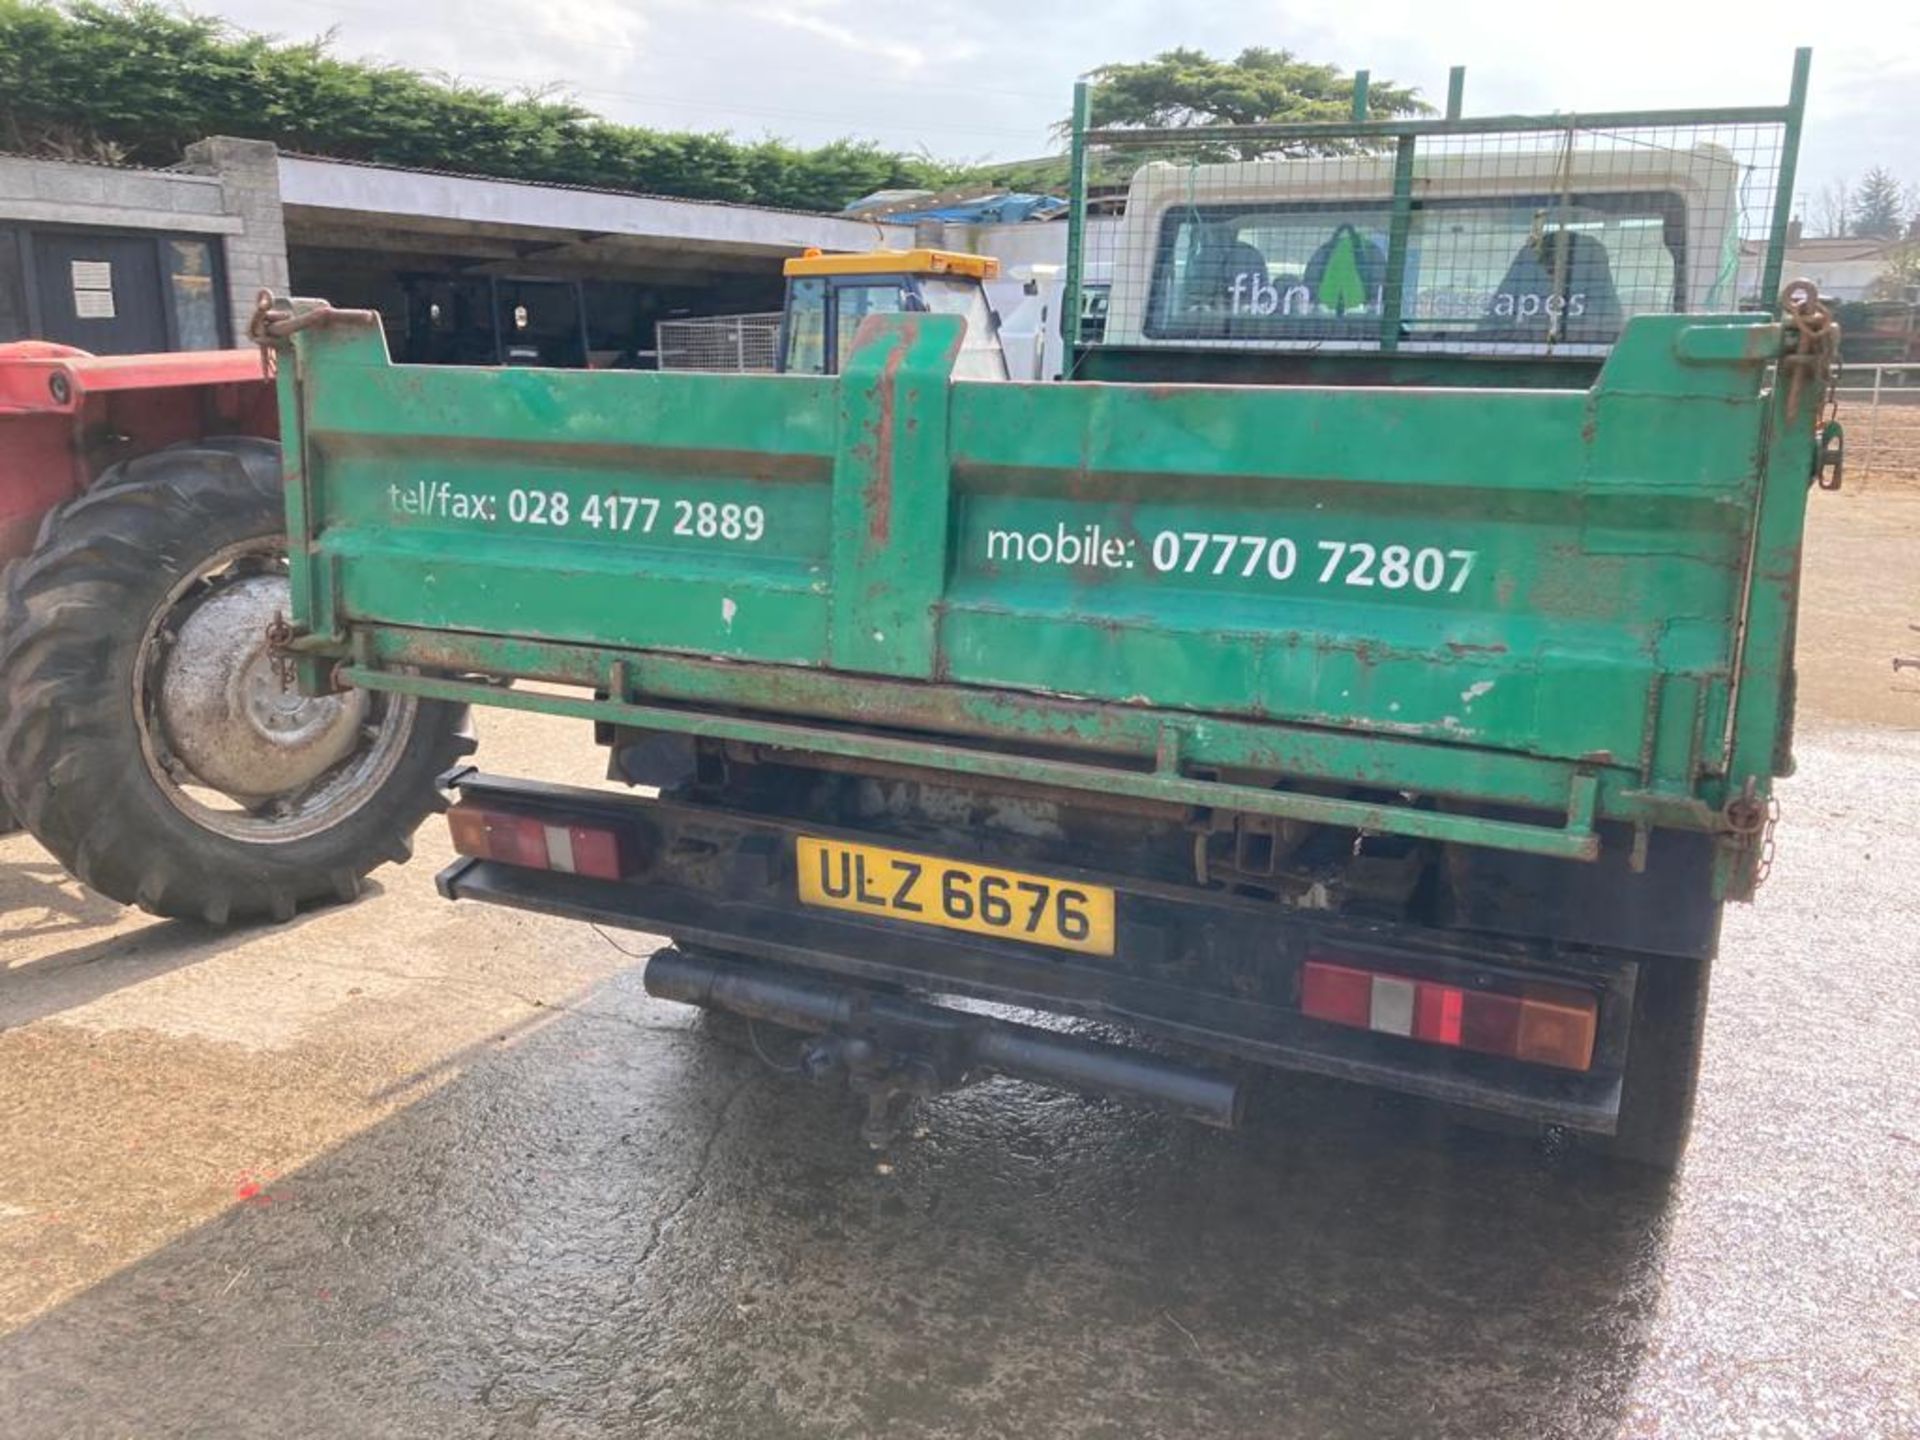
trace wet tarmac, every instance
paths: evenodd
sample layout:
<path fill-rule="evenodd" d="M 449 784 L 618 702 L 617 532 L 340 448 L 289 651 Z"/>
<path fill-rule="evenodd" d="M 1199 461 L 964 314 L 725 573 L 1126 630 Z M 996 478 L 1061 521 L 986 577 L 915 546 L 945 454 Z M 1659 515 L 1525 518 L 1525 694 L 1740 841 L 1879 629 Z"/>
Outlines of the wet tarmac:
<path fill-rule="evenodd" d="M 267 931 L 221 936 L 124 916 L 61 881 L 24 839 L 0 842 L 0 1435 L 63 1436 L 1399 1437 L 1920 1436 L 1920 734 L 1865 731 L 1804 737 L 1771 879 L 1757 905 L 1729 912 L 1694 1152 L 1673 1186 L 1606 1169 L 1541 1144 L 1454 1131 L 1416 1105 L 1295 1079 L 1266 1086 L 1249 1129 L 1231 1135 L 1006 1082 L 944 1099 L 927 1111 L 927 1131 L 877 1160 L 859 1141 L 849 1104 L 766 1068 L 739 1027 L 648 999 L 638 983 L 645 938 L 433 899 L 439 837 L 364 904 Z M 491 766 L 555 754 L 546 722 L 508 720 L 482 734 Z"/>

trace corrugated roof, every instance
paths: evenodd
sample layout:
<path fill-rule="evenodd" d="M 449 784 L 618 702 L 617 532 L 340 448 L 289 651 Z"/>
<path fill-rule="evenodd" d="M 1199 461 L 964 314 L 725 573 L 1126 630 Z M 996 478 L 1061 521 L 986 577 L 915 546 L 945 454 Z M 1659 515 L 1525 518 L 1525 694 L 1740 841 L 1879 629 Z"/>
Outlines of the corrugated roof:
<path fill-rule="evenodd" d="M 729 209 L 748 210 L 824 219 L 865 219 L 832 211 L 807 210 L 758 202 L 717 199 L 562 182 L 527 179 L 445 169 L 412 167 L 390 163 L 281 149 L 278 153 L 284 158 L 401 173 L 516 185 L 539 189 L 574 192 Z M 205 179 L 217 178 L 184 166 L 144 166 L 101 160 L 57 157 L 0 149 L 0 158 L 40 163 L 79 165 L 122 172 L 182 175 Z"/>
<path fill-rule="evenodd" d="M 197 178 L 212 179 L 206 172 L 188 168 L 183 165 L 163 166 L 147 166 L 95 159 L 55 156 L 0 149 L 0 159 L 20 160 L 35 163 L 73 165 L 133 173 L 181 175 Z"/>
<path fill-rule="evenodd" d="M 521 186 L 530 188 L 603 195 L 615 198 L 626 198 L 793 215 L 816 219 L 860 220 L 866 217 L 844 215 L 833 211 L 815 211 L 755 202 L 715 199 L 595 186 L 577 183 L 535 180 L 445 169 L 412 167 L 390 163 L 284 150 L 280 150 L 282 158 L 402 173 Z"/>

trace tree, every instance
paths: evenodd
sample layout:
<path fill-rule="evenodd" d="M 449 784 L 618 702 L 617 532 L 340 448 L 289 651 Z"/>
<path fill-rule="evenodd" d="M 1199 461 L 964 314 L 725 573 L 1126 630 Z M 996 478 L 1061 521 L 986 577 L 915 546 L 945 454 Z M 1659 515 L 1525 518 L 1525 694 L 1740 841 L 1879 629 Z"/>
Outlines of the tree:
<path fill-rule="evenodd" d="M 774 139 L 740 141 L 726 135 L 664 132 L 608 122 L 566 97 L 543 90 L 509 96 L 391 66 L 343 60 L 330 54 L 332 36 L 290 43 L 236 29 L 219 20 L 135 0 L 107 4 L 91 0 L 0 0 L 0 150 L 162 166 L 179 162 L 190 142 L 214 134 L 270 140 L 286 149 L 399 166 L 830 211 L 879 188 L 941 188 L 955 168 L 848 139 L 806 151 Z"/>
<path fill-rule="evenodd" d="M 1819 235 L 1830 237 L 1846 236 L 1851 230 L 1855 203 L 1853 191 L 1848 180 L 1842 178 L 1830 182 L 1822 187 L 1816 198 L 1814 209 L 1814 221 Z"/>
<path fill-rule="evenodd" d="M 1092 71 L 1091 124 L 1104 128 L 1142 127 L 1171 128 L 1345 120 L 1351 113 L 1355 79 L 1334 66 L 1300 60 L 1289 51 L 1250 46 L 1228 62 L 1194 49 L 1165 50 L 1150 61 L 1107 65 Z M 1368 115 L 1379 118 L 1432 113 L 1415 89 L 1377 80 L 1368 86 Z M 1245 159 L 1280 148 L 1270 144 L 1220 145 L 1228 158 Z"/>
<path fill-rule="evenodd" d="M 1907 189 L 1889 170 L 1876 166 L 1864 175 L 1856 192 L 1852 221 L 1852 234 L 1864 238 L 1899 239 L 1905 232 L 1910 203 Z"/>
<path fill-rule="evenodd" d="M 1912 242 L 1896 248 L 1887 257 L 1884 268 L 1874 281 L 1869 292 L 1871 298 L 1882 300 L 1912 301 L 1920 297 L 1920 242 Z"/>

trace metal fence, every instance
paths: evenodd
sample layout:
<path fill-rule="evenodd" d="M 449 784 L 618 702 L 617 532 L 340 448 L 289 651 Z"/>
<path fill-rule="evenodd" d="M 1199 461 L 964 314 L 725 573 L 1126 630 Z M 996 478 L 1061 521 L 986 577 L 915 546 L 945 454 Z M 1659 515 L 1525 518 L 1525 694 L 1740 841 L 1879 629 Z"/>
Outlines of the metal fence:
<path fill-rule="evenodd" d="M 1920 483 L 1920 363 L 1844 365 L 1838 380 L 1839 417 L 1845 426 L 1849 477 L 1858 483 L 1901 480 Z"/>
<path fill-rule="evenodd" d="M 1806 54 L 1797 55 L 1791 97 L 1785 106 L 1553 116 L 1461 117 L 1457 72 L 1446 118 L 1367 119 L 1364 79 L 1356 85 L 1354 118 L 1349 121 L 1156 129 L 1090 128 L 1091 91 L 1076 92 L 1068 311 L 1091 317 L 1082 339 L 1105 346 L 1283 350 L 1418 350 L 1516 354 L 1603 354 L 1633 314 L 1774 308 L 1807 75 Z M 1742 242 L 1767 252 L 1764 265 L 1742 277 Z"/>
<path fill-rule="evenodd" d="M 656 346 L 660 370 L 730 372 L 771 372 L 776 370 L 781 313 L 773 312 L 665 321 L 656 323 Z"/>

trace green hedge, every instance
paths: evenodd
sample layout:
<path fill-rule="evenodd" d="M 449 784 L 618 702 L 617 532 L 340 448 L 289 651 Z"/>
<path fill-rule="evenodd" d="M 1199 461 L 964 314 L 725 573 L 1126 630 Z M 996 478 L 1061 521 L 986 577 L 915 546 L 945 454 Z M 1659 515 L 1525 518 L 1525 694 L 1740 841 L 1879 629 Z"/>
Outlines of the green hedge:
<path fill-rule="evenodd" d="M 743 143 L 719 134 L 663 132 L 608 122 L 564 99 L 514 96 L 442 82 L 402 68 L 336 59 L 329 52 L 330 37 L 299 43 L 281 42 L 148 3 L 105 5 L 88 0 L 0 0 L 0 147 L 24 153 L 92 156 L 148 165 L 174 164 L 192 141 L 216 134 L 271 140 L 284 149 L 417 168 L 437 168 L 509 178 L 830 211 L 878 188 L 945 185 L 958 170 L 849 139 L 806 150 L 773 139 Z"/>

